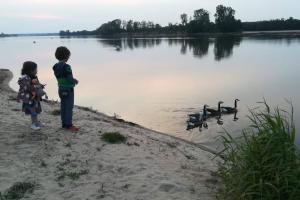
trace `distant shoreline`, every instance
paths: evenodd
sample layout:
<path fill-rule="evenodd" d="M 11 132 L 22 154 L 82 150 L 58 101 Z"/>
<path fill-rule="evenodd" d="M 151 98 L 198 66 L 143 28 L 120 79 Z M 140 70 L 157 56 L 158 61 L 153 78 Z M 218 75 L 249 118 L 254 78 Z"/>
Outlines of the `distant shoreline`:
<path fill-rule="evenodd" d="M 287 31 L 281 30 L 283 31 L 249 31 L 243 32 L 221 33 L 133 33 L 127 34 L 129 33 L 114 34 L 109 36 L 107 35 L 83 35 L 79 34 L 79 35 L 74 34 L 66 35 L 60 35 L 60 37 L 90 37 L 111 38 L 120 38 L 124 37 L 131 38 L 161 38 L 165 37 L 170 38 L 174 38 L 178 37 L 187 38 L 209 37 L 214 37 L 231 36 L 244 37 L 265 36 L 272 36 L 291 37 L 300 36 L 300 30 L 293 30 Z"/>
<path fill-rule="evenodd" d="M 275 31 L 247 31 L 243 32 L 221 33 L 129 33 L 131 34 L 125 33 L 109 35 L 87 35 L 79 34 L 59 35 L 59 33 L 46 33 L 18 34 L 6 34 L 2 36 L 0 36 L 0 38 L 9 37 L 25 37 L 36 36 L 40 37 L 47 36 L 59 36 L 63 38 L 75 37 L 88 37 L 111 38 L 165 38 L 176 38 L 180 37 L 185 38 L 211 37 L 220 37 L 225 36 L 223 37 L 229 36 L 244 37 L 267 36 L 290 37 L 300 37 L 300 30 L 281 30 L 277 31 L 273 30 Z"/>

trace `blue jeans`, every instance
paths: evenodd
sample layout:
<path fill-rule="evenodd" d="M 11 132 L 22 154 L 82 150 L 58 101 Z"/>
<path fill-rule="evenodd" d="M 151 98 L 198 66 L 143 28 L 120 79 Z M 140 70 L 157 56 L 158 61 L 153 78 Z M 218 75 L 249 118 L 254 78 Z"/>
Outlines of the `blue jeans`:
<path fill-rule="evenodd" d="M 72 126 L 72 119 L 74 103 L 74 89 L 72 88 L 59 88 L 59 96 L 61 100 L 61 115 L 62 127 L 64 128 L 68 128 Z"/>

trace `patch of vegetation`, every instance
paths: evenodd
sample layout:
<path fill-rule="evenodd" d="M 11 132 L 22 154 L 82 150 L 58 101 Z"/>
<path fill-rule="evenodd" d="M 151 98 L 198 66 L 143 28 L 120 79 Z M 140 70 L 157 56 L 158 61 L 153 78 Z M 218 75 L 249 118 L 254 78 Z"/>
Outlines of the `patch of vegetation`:
<path fill-rule="evenodd" d="M 108 133 L 104 133 L 101 138 L 102 138 L 102 140 L 109 143 L 114 144 L 124 143 L 127 139 L 127 138 L 118 132 L 106 132 Z"/>
<path fill-rule="evenodd" d="M 241 137 L 233 138 L 228 132 L 223 138 L 223 143 L 225 148 L 222 153 L 224 157 L 224 161 L 220 166 L 218 171 L 223 184 L 219 195 L 220 199 L 237 200 L 255 200 L 259 199 L 264 200 L 272 200 L 276 199 L 293 200 L 300 199 L 300 157 L 295 144 L 296 131 L 293 119 L 293 110 L 289 113 L 278 108 L 271 111 L 269 106 L 264 101 L 265 110 L 261 111 L 256 110 L 252 110 L 250 115 L 251 125 L 248 129 L 243 130 Z"/>
<path fill-rule="evenodd" d="M 87 170 L 83 170 L 79 171 L 64 171 L 57 179 L 57 180 L 61 180 L 67 177 L 71 179 L 72 180 L 77 180 L 81 177 L 80 176 L 88 174 L 90 172 Z"/>
<path fill-rule="evenodd" d="M 56 109 L 52 111 L 51 110 L 51 115 L 58 116 L 62 113 L 61 112 L 60 109 Z"/>
<path fill-rule="evenodd" d="M 0 195 L 0 200 L 17 200 L 21 199 L 26 195 L 24 194 L 29 193 L 33 192 L 34 188 L 35 188 L 35 184 L 27 182 L 17 182 L 1 195 L 1 192 Z"/>

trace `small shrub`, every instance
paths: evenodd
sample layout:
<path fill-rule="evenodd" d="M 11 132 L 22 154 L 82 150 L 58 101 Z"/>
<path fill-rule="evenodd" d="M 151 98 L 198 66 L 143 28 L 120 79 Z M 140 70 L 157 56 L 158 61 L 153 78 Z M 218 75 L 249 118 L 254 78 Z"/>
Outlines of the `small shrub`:
<path fill-rule="evenodd" d="M 118 132 L 107 132 L 109 133 L 104 133 L 102 136 L 102 140 L 112 144 L 124 143 L 126 141 L 126 137 L 121 134 Z"/>
<path fill-rule="evenodd" d="M 25 182 L 17 182 L 12 186 L 1 196 L 0 197 L 1 200 L 17 200 L 22 199 L 27 192 L 33 192 L 35 185 L 33 183 Z"/>
<path fill-rule="evenodd" d="M 61 112 L 59 109 L 54 109 L 56 110 L 51 111 L 51 115 L 58 116 L 62 113 Z"/>

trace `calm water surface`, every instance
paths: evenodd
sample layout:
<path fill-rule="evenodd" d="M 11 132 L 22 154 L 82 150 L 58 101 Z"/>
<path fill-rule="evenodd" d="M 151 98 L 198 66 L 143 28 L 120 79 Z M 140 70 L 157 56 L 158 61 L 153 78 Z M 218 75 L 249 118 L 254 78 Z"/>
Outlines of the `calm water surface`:
<path fill-rule="evenodd" d="M 69 62 L 73 68 L 74 76 L 79 79 L 80 83 L 76 89 L 76 104 L 88 106 L 110 115 L 117 114 L 127 120 L 135 122 L 147 127 L 195 142 L 211 144 L 224 128 L 236 134 L 249 123 L 246 117 L 249 108 L 255 108 L 264 96 L 271 105 L 287 108 L 287 104 L 285 99 L 292 100 L 295 108 L 295 119 L 298 131 L 300 127 L 300 94 L 299 90 L 300 82 L 300 38 L 273 38 L 269 37 L 243 38 L 231 38 L 227 37 L 195 39 L 118 39 L 82 38 L 36 37 L 0 38 L 1 67 L 11 69 L 15 75 L 11 85 L 15 90 L 19 89 L 16 82 L 19 75 L 22 63 L 27 60 L 33 60 L 39 64 L 39 77 L 42 82 L 47 84 L 47 91 L 51 99 L 58 99 L 56 81 L 53 75 L 52 67 L 55 62 L 54 53 L 57 46 L 66 46 L 73 52 Z M 220 126 L 215 119 L 209 119 L 208 124 L 209 128 L 201 131 L 197 129 L 186 131 L 187 114 L 198 112 L 205 103 L 215 108 L 219 100 L 225 101 L 225 105 L 233 106 L 234 98 L 240 98 L 238 121 L 233 121 L 233 115 L 223 116 L 224 125 Z"/>

